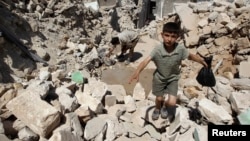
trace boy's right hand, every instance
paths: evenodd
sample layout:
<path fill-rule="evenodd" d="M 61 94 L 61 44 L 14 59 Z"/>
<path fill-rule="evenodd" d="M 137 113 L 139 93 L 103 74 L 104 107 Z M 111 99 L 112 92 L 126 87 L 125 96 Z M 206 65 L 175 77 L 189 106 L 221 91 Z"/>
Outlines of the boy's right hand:
<path fill-rule="evenodd" d="M 131 82 L 135 79 L 137 83 L 139 80 L 139 75 L 136 73 L 134 73 L 129 79 L 128 83 L 131 84 Z"/>
<path fill-rule="evenodd" d="M 110 51 L 109 53 L 105 54 L 107 55 L 105 56 L 109 58 L 111 55 Z"/>

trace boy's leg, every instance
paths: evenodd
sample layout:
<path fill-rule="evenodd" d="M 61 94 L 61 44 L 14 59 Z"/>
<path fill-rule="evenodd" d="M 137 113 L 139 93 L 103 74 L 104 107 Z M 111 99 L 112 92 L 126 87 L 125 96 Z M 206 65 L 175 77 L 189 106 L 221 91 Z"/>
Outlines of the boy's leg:
<path fill-rule="evenodd" d="M 119 56 L 117 56 L 117 59 L 122 59 L 123 58 L 125 53 L 126 53 L 127 49 L 127 46 L 125 45 L 121 45 L 121 52 Z"/>
<path fill-rule="evenodd" d="M 127 59 L 125 63 L 125 64 L 129 64 L 131 62 L 133 55 L 134 51 L 134 47 L 131 47 L 129 50 L 129 54 Z"/>
<path fill-rule="evenodd" d="M 160 110 L 164 101 L 164 100 L 163 96 L 156 96 L 155 103 L 155 108 L 152 114 L 152 118 L 153 120 L 157 120 L 159 118 L 160 114 Z"/>
<path fill-rule="evenodd" d="M 129 54 L 126 62 L 124 63 L 129 64 L 131 61 L 134 53 L 134 49 L 137 44 L 139 40 L 139 37 L 137 37 L 137 38 L 133 40 L 131 45 L 128 47 L 129 51 Z"/>
<path fill-rule="evenodd" d="M 165 102 L 165 104 L 164 102 L 165 106 L 176 106 L 177 98 L 176 96 L 172 95 L 170 95 L 169 93 L 168 98 Z"/>
<path fill-rule="evenodd" d="M 161 116 L 163 117 L 161 118 L 166 118 L 168 117 L 171 122 L 174 119 L 176 111 L 177 94 L 178 88 L 178 81 L 173 81 L 172 83 L 171 81 L 167 87 L 167 90 L 169 94 L 168 93 L 168 98 L 164 103 L 164 105 L 161 111 L 162 112 Z"/>
<path fill-rule="evenodd" d="M 152 115 L 152 119 L 155 120 L 157 120 L 158 119 L 160 114 L 160 110 L 164 102 L 164 90 L 166 86 L 166 83 L 161 81 L 160 79 L 157 78 L 159 77 L 153 76 L 152 87 L 152 93 L 156 96 L 155 103 L 155 109 Z"/>
<path fill-rule="evenodd" d="M 167 95 L 168 93 L 168 98 L 169 99 L 165 100 L 164 105 L 167 106 L 176 106 L 177 99 L 178 85 L 178 80 L 174 80 L 176 81 L 172 81 L 168 83 L 167 87 L 165 92 L 166 92 Z"/>
<path fill-rule="evenodd" d="M 165 101 L 161 110 L 161 117 L 164 119 L 169 118 L 169 120 L 171 123 L 174 118 L 176 111 L 176 104 L 177 98 L 175 97 L 177 96 L 169 95 L 167 100 Z"/>
<path fill-rule="evenodd" d="M 164 102 L 164 97 L 162 96 L 157 96 L 155 100 L 155 108 L 157 109 L 161 109 L 162 106 Z"/>

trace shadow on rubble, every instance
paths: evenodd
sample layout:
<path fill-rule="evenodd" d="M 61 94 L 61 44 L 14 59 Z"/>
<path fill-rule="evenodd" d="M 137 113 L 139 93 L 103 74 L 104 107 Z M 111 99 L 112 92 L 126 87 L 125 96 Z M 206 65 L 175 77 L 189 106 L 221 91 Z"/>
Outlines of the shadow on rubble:
<path fill-rule="evenodd" d="M 150 111 L 155 109 L 155 105 L 153 106 L 151 106 L 147 108 L 145 115 L 145 120 L 144 118 L 145 122 L 144 126 L 147 124 L 149 124 L 153 126 L 154 126 L 154 127 L 158 132 L 162 133 L 166 132 L 166 128 L 167 124 L 166 126 L 162 126 L 161 128 L 157 128 L 152 122 L 151 124 L 149 120 L 150 118 L 148 117 L 152 115 L 149 115 Z M 162 124 L 164 124 L 163 122 Z"/>
<path fill-rule="evenodd" d="M 143 56 L 142 53 L 138 52 L 134 52 L 131 62 L 134 62 Z M 128 58 L 128 54 L 124 54 L 126 55 L 121 59 L 119 59 L 119 62 L 123 62 Z"/>
<path fill-rule="evenodd" d="M 43 39 L 45 39 L 43 35 L 42 34 L 37 32 L 33 32 L 31 27 L 29 23 L 23 18 L 14 13 L 12 13 L 8 6 L 4 5 L 0 2 L 0 18 L 1 24 L 0 28 L 2 43 L 0 43 L 0 71 L 1 69 L 0 78 L 0 82 L 5 83 L 11 83 L 15 82 L 15 81 L 12 74 L 13 74 L 18 71 L 18 74 L 14 74 L 19 77 L 23 77 L 24 71 L 27 73 L 32 71 L 29 70 L 33 70 L 37 67 L 35 62 L 40 59 L 36 54 L 32 53 L 26 45 L 32 46 L 31 37 L 36 35 Z"/>
<path fill-rule="evenodd" d="M 0 83 L 3 83 L 14 82 L 14 80 L 10 74 L 14 73 L 13 72 L 10 68 L 5 62 L 4 64 L 4 60 L 6 57 L 7 56 L 3 54 L 6 54 L 2 52 L 4 52 L 3 46 L 2 48 L 2 45 L 0 45 L 0 71 L 1 69 L 0 74 Z"/>

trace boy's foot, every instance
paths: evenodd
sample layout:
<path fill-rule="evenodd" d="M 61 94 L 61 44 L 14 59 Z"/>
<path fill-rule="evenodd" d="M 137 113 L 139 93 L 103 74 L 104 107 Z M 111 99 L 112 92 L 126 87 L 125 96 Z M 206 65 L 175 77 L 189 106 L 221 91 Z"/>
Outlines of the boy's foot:
<path fill-rule="evenodd" d="M 121 54 L 115 57 L 118 59 L 121 59 L 125 57 L 123 56 L 125 55 Z"/>
<path fill-rule="evenodd" d="M 125 61 L 125 65 L 128 65 L 131 61 L 130 60 L 132 59 L 128 59 Z"/>
<path fill-rule="evenodd" d="M 168 112 L 166 107 L 165 106 L 161 108 L 161 118 L 166 119 L 168 116 Z"/>
<path fill-rule="evenodd" d="M 173 122 L 175 118 L 175 116 L 173 115 L 169 115 L 168 118 L 169 122 Z"/>
<path fill-rule="evenodd" d="M 152 114 L 152 118 L 153 120 L 157 120 L 158 119 L 160 114 L 160 110 L 159 109 L 155 109 Z"/>

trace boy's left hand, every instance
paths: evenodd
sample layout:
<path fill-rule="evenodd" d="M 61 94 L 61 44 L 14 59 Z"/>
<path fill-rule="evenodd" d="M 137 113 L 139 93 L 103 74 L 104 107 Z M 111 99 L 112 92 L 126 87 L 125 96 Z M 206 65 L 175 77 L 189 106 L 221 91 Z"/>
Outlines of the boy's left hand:
<path fill-rule="evenodd" d="M 208 66 L 204 59 L 202 57 L 201 64 L 207 68 Z"/>

